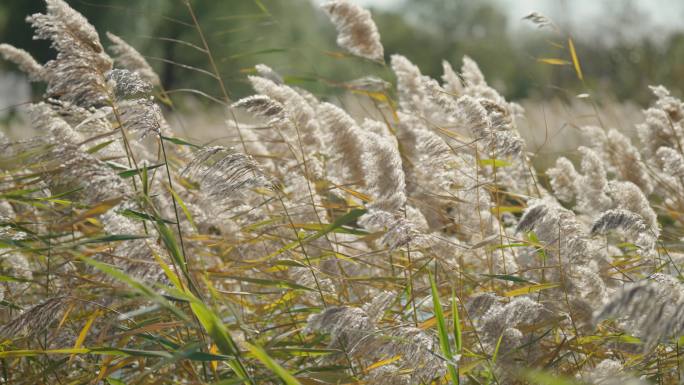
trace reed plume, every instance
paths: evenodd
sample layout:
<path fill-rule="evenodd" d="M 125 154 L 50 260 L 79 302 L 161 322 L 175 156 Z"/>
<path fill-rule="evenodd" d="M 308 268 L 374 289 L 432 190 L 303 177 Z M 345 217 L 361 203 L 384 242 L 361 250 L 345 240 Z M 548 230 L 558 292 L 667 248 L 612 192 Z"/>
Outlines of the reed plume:
<path fill-rule="evenodd" d="M 357 5 L 351 3 L 346 0 L 335 0 L 323 4 L 322 7 L 336 28 L 338 33 L 337 40 L 338 45 L 355 55 L 375 61 L 380 62 L 384 62 L 384 50 L 380 40 L 380 35 L 374 22 L 371 17 L 370 12 Z"/>

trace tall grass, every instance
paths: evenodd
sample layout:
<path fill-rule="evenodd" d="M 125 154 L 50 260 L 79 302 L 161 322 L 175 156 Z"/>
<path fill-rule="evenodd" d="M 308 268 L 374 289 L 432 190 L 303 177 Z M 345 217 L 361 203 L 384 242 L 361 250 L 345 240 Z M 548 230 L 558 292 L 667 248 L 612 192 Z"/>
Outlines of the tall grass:
<path fill-rule="evenodd" d="M 442 83 L 426 76 L 404 56 L 392 55 L 386 64 L 379 33 L 367 11 L 346 1 L 333 1 L 322 6 L 339 32 L 340 56 L 355 55 L 392 71 L 392 77 L 352 79 L 342 86 L 363 98 L 375 119 L 359 117 L 292 84 L 262 63 L 247 77 L 256 95 L 235 101 L 221 85 L 228 129 L 239 137 L 240 148 L 205 146 L 174 136 L 158 101 L 173 105 L 144 56 L 117 36 L 107 34 L 114 46 L 105 50 L 94 27 L 62 0 L 47 0 L 47 12 L 28 17 L 39 39 L 49 39 L 58 56 L 42 65 L 23 50 L 0 44 L 0 53 L 47 87 L 42 99 L 27 108 L 37 137 L 16 142 L 2 137 L 0 157 L 0 246 L 0 377 L 3 383 L 365 384 L 670 383 L 680 381 L 680 338 L 684 331 L 684 287 L 681 282 L 684 193 L 684 104 L 661 86 L 652 88 L 656 99 L 637 126 L 638 141 L 606 127 L 584 127 L 579 166 L 562 156 L 543 176 L 534 171 L 531 154 L 516 129 L 525 111 L 490 87 L 475 62 L 466 56 L 458 72 L 446 63 Z M 197 30 L 213 77 L 224 84 L 190 2 L 184 3 Z M 567 40 L 569 60 L 581 81 L 585 78 L 571 38 Z M 250 125 L 236 117 L 251 114 Z"/>

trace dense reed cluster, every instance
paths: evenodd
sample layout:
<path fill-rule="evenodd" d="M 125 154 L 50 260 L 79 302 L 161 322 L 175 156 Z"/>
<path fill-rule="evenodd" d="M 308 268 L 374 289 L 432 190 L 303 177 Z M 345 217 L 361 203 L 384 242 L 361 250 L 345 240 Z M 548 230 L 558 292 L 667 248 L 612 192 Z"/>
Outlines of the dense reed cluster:
<path fill-rule="evenodd" d="M 276 71 L 260 63 L 248 77 L 255 94 L 230 103 L 228 127 L 236 146 L 201 146 L 176 137 L 164 117 L 171 104 L 156 73 L 141 54 L 119 37 L 106 33 L 113 46 L 105 49 L 94 26 L 62 0 L 46 0 L 47 11 L 27 17 L 38 39 L 49 40 L 57 56 L 41 65 L 23 50 L 2 43 L 0 54 L 46 88 L 42 98 L 26 108 L 37 137 L 19 141 L 1 138 L 0 373 L 3 383 L 102 383 L 321 384 L 544 383 L 544 376 L 564 376 L 579 383 L 676 383 L 680 375 L 679 337 L 684 333 L 684 287 L 680 282 L 684 256 L 680 251 L 684 208 L 684 104 L 661 86 L 652 88 L 656 100 L 636 125 L 638 139 L 604 127 L 583 127 L 586 146 L 578 149 L 579 159 L 560 158 L 542 175 L 533 169 L 530 153 L 516 128 L 525 111 L 490 87 L 475 62 L 466 56 L 458 71 L 445 61 L 441 82 L 425 75 L 405 57 L 394 54 L 386 64 L 380 36 L 369 12 L 347 1 L 335 0 L 321 6 L 338 31 L 338 45 L 351 54 L 391 68 L 392 79 L 365 77 L 344 84 L 369 106 L 367 115 L 351 115 L 346 108 L 285 82 Z"/>

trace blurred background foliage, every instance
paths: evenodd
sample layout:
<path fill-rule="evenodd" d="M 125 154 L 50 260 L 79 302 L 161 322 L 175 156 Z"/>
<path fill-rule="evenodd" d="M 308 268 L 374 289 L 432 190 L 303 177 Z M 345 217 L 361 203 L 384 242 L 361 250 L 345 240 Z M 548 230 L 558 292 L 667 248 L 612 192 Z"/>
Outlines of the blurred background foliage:
<path fill-rule="evenodd" d="M 606 16 L 600 24 L 600 36 L 575 33 L 588 25 L 579 22 L 573 27 L 562 25 L 560 34 L 511 16 L 495 1 L 437 0 L 404 1 L 394 0 L 392 7 L 371 8 L 387 54 L 398 53 L 405 55 L 430 76 L 439 77 L 442 72 L 441 60 L 448 60 L 456 68 L 460 67 L 461 58 L 467 54 L 479 63 L 488 81 L 510 99 L 571 98 L 587 89 L 578 80 L 571 65 L 558 66 L 541 63 L 538 58 L 549 57 L 571 60 L 565 45 L 568 34 L 573 37 L 589 88 L 620 100 L 632 100 L 644 106 L 650 100 L 648 84 L 665 84 L 677 95 L 684 85 L 684 32 L 672 31 L 656 37 L 648 34 L 633 36 L 628 30 L 646 23 L 636 1 L 607 2 Z M 386 68 L 341 55 L 335 44 L 334 28 L 311 0 L 192 0 L 191 4 L 231 96 L 250 94 L 244 75 L 257 63 L 265 63 L 284 75 L 289 83 L 299 84 L 318 94 L 339 92 L 338 84 L 372 73 L 392 81 L 391 72 Z M 143 53 L 158 71 L 167 90 L 198 89 L 218 98 L 222 95 L 214 78 L 183 66 L 210 69 L 206 54 L 196 47 L 203 45 L 183 0 L 70 0 L 70 4 L 85 15 L 99 30 L 105 46 L 104 30 L 121 36 Z M 24 16 L 44 9 L 42 0 L 5 0 L 0 3 L 0 40 L 28 50 L 42 63 L 54 55 L 45 42 L 31 40 L 32 32 Z M 13 70 L 10 64 L 1 62 L 0 69 Z"/>

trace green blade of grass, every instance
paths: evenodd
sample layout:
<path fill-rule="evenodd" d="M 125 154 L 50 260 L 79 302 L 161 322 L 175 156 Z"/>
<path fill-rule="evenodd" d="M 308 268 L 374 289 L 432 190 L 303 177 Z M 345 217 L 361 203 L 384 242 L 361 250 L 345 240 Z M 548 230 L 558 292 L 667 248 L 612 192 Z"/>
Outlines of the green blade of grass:
<path fill-rule="evenodd" d="M 436 283 L 431 273 L 429 275 L 431 287 L 431 291 L 435 316 L 437 322 L 440 345 L 440 349 L 449 362 L 447 364 L 448 371 L 454 385 L 459 383 L 458 371 L 454 365 L 454 357 L 450 345 L 446 324 L 442 307 L 439 299 L 439 295 Z"/>
<path fill-rule="evenodd" d="M 163 136 L 162 134 L 162 139 L 169 142 L 179 145 L 188 146 L 196 148 L 200 148 L 201 147 L 197 145 L 186 141 L 179 138 Z"/>
<path fill-rule="evenodd" d="M 164 351 L 150 351 L 138 349 L 112 348 L 108 347 L 86 348 L 81 347 L 79 348 L 51 349 L 47 350 L 13 350 L 0 352 L 0 358 L 15 357 L 30 357 L 42 355 L 51 355 L 70 354 L 82 355 L 87 354 L 111 356 L 132 357 L 143 357 L 164 358 L 168 358 L 172 357 L 171 353 Z"/>
<path fill-rule="evenodd" d="M 104 243 L 125 241 L 132 240 L 146 239 L 149 238 L 148 236 L 136 235 L 120 234 L 111 235 L 91 238 L 81 241 L 80 244 Z"/>
<path fill-rule="evenodd" d="M 191 309 L 203 327 L 215 343 L 221 353 L 236 357 L 236 359 L 229 362 L 229 364 L 236 374 L 242 378 L 245 383 L 252 383 L 248 374 L 245 368 L 239 359 L 240 351 L 224 325 L 220 318 L 203 303 L 195 298 L 190 304 Z"/>
<path fill-rule="evenodd" d="M 93 154 L 106 147 L 115 141 L 113 140 L 109 140 L 96 145 L 86 150 L 87 153 L 92 154 Z"/>
<path fill-rule="evenodd" d="M 270 370 L 275 374 L 287 385 L 302 385 L 300 381 L 296 379 L 296 378 L 280 365 L 269 356 L 261 347 L 247 343 L 245 343 L 246 348 L 263 364 Z"/>
<path fill-rule="evenodd" d="M 509 281 L 523 283 L 535 283 L 520 277 L 511 275 L 499 274 L 481 274 L 479 275 L 483 276 L 496 279 Z"/>
<path fill-rule="evenodd" d="M 180 247 L 176 241 L 174 233 L 170 229 L 166 224 L 160 221 L 155 222 L 156 227 L 164 245 L 168 251 L 170 255 L 174 261 L 178 266 L 189 281 L 190 281 L 189 274 L 186 261 L 184 256 Z"/>
<path fill-rule="evenodd" d="M 492 364 L 495 364 L 498 357 L 498 354 L 503 337 L 503 332 L 499 337 L 496 344 L 492 357 L 492 361 L 491 359 Z"/>
<path fill-rule="evenodd" d="M 462 350 L 462 333 L 460 323 L 460 318 L 458 310 L 458 306 L 456 297 L 455 290 L 452 290 L 452 313 L 453 333 L 455 342 L 456 352 L 458 354 L 460 354 Z"/>
<path fill-rule="evenodd" d="M 142 167 L 144 168 L 129 169 L 122 171 L 117 174 L 122 178 L 127 178 L 132 177 L 138 175 L 146 169 L 149 170 L 155 169 L 160 167 L 164 165 L 163 162 L 162 164 L 158 164 L 149 166 Z"/>
<path fill-rule="evenodd" d="M 337 219 L 332 223 L 326 226 L 322 229 L 313 234 L 309 235 L 302 239 L 290 243 L 269 255 L 265 259 L 271 259 L 285 252 L 293 249 L 303 244 L 317 239 L 339 228 L 355 221 L 367 212 L 365 209 L 353 209 L 348 213 Z"/>
<path fill-rule="evenodd" d="M 87 264 L 118 280 L 127 284 L 141 294 L 154 302 L 170 311 L 180 319 L 187 322 L 189 319 L 187 315 L 163 297 L 157 293 L 150 287 L 139 281 L 131 277 L 115 267 L 89 258 L 82 257 L 81 260 Z"/>
<path fill-rule="evenodd" d="M 176 224 L 175 222 L 171 221 L 155 216 L 137 211 L 129 209 L 126 209 L 116 212 L 129 218 L 141 220 L 158 221 L 168 224 Z"/>
<path fill-rule="evenodd" d="M 173 189 L 169 187 L 168 190 L 181 208 L 181 209 L 189 222 L 195 231 L 198 231 L 198 227 L 193 219 L 192 215 L 184 202 Z"/>
<path fill-rule="evenodd" d="M 252 384 L 254 383 L 250 377 L 240 358 L 241 354 L 239 348 L 231 336 L 228 330 L 218 315 L 199 299 L 189 291 L 172 288 L 168 288 L 169 293 L 189 302 L 191 310 L 199 322 L 201 326 L 206 332 L 215 344 L 221 353 L 228 356 L 235 357 L 235 359 L 228 362 L 229 365 L 237 375 L 242 378 L 242 382 Z"/>
<path fill-rule="evenodd" d="M 109 385 L 126 385 L 123 381 L 111 377 L 107 377 L 106 380 Z"/>
<path fill-rule="evenodd" d="M 541 385 L 576 385 L 579 383 L 567 377 L 558 376 L 557 374 L 551 373 L 545 371 L 537 370 L 525 370 L 521 372 L 521 378 L 527 381 L 532 384 Z"/>

